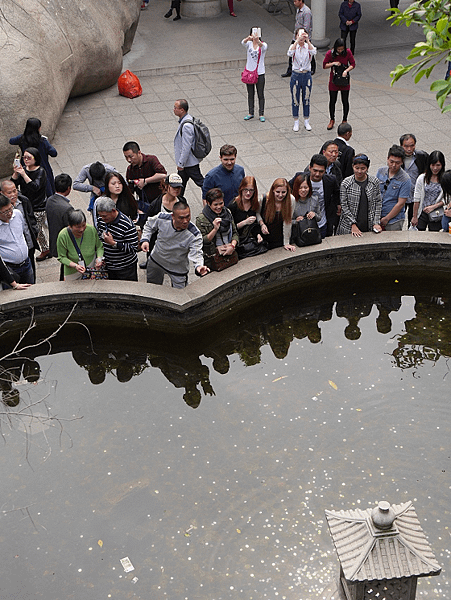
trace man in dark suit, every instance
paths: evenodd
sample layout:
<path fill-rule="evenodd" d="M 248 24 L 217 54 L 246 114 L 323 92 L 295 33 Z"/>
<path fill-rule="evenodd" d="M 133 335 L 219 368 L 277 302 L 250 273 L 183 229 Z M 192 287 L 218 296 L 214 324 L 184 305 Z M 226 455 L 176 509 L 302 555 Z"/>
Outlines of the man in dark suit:
<path fill-rule="evenodd" d="M 14 208 L 19 210 L 22 214 L 24 218 L 26 226 L 24 232 L 25 237 L 28 248 L 28 253 L 34 274 L 36 275 L 36 269 L 34 257 L 35 253 L 35 250 L 41 250 L 37 241 L 38 227 L 31 202 L 28 198 L 20 193 L 12 181 L 6 180 L 1 183 L 0 189 L 3 195 L 9 199 Z"/>
<path fill-rule="evenodd" d="M 343 176 L 340 162 L 338 159 L 339 153 L 338 146 L 336 142 L 332 140 L 327 140 L 321 148 L 320 153 L 324 155 L 327 159 L 328 163 L 326 170 L 326 174 L 333 175 L 336 177 L 338 185 L 340 186 L 343 179 Z"/>
<path fill-rule="evenodd" d="M 57 241 L 58 235 L 62 229 L 68 225 L 68 215 L 73 209 L 68 197 L 72 187 L 72 178 L 67 174 L 63 173 L 55 176 L 55 187 L 56 193 L 47 199 L 46 210 L 49 232 L 49 244 L 51 255 L 56 258 L 58 257 L 57 246 Z"/>
<path fill-rule="evenodd" d="M 352 135 L 352 126 L 348 123 L 341 123 L 337 129 L 337 138 L 334 140 L 338 147 L 339 153 L 338 159 L 340 163 L 343 178 L 353 175 L 353 167 L 352 165 L 355 154 L 355 150 L 348 143 Z"/>
<path fill-rule="evenodd" d="M 409 228 L 413 214 L 415 185 L 419 175 L 425 172 L 429 154 L 424 151 L 416 149 L 416 139 L 415 135 L 411 133 L 407 133 L 400 137 L 400 146 L 404 149 L 405 155 L 402 168 L 406 171 L 410 178 L 411 182 L 411 191 L 406 203 L 406 210 Z"/>
<path fill-rule="evenodd" d="M 308 177 L 312 185 L 313 191 L 313 195 L 318 199 L 321 212 L 321 218 L 318 224 L 322 238 L 333 235 L 336 228 L 341 210 L 340 201 L 340 189 L 335 176 L 326 174 L 328 163 L 327 158 L 322 154 L 316 154 L 311 157 Z M 296 177 L 302 173 L 298 171 L 289 183 L 292 189 Z"/>

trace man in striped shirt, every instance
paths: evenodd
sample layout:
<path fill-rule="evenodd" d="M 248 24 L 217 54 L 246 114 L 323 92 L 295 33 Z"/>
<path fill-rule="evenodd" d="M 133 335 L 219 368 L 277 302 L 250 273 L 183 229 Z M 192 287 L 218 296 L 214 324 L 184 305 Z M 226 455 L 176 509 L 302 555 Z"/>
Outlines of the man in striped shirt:
<path fill-rule="evenodd" d="M 128 217 L 116 209 L 115 203 L 111 198 L 105 197 L 99 197 L 96 205 L 97 215 L 97 230 L 100 238 L 103 242 L 104 250 L 104 256 L 108 273 L 109 279 L 114 280 L 119 280 L 138 281 L 137 270 L 137 263 L 138 239 L 136 227 Z"/>

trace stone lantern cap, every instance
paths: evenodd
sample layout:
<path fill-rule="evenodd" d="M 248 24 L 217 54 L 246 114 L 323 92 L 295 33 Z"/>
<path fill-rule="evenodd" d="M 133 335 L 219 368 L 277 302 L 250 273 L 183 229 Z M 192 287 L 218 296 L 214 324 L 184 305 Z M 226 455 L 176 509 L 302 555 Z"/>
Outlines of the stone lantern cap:
<path fill-rule="evenodd" d="M 325 512 L 333 541 L 346 580 L 351 582 L 380 580 L 416 576 L 425 576 L 438 575 L 441 570 L 422 529 L 414 508 L 411 502 L 391 506 L 386 502 L 380 502 L 377 508 L 362 510 L 358 509 L 337 511 L 327 510 Z"/>

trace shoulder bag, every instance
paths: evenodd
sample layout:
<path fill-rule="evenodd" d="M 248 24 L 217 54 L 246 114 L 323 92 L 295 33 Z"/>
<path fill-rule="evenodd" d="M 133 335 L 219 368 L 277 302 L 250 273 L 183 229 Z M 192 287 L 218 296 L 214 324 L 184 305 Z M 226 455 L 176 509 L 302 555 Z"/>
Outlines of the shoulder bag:
<path fill-rule="evenodd" d="M 266 242 L 263 241 L 259 244 L 254 233 L 254 229 L 255 223 L 248 227 L 246 234 L 240 241 L 237 247 L 237 252 L 240 259 L 247 257 L 256 256 L 267 252 L 268 248 Z"/>
<path fill-rule="evenodd" d="M 333 84 L 339 87 L 349 86 L 350 81 L 349 72 L 343 77 L 343 73 L 347 67 L 345 65 L 336 66 L 332 67 L 333 76 L 332 79 Z"/>
<path fill-rule="evenodd" d="M 87 266 L 80 249 L 72 232 L 68 226 L 67 229 L 68 233 L 73 243 L 79 257 L 79 263 L 83 263 L 85 267 L 85 272 L 81 274 L 81 280 L 101 280 L 108 279 L 108 274 L 105 266 L 98 267 L 94 266 Z"/>
<path fill-rule="evenodd" d="M 241 81 L 246 84 L 256 84 L 258 80 L 258 66 L 261 55 L 261 48 L 259 48 L 258 53 L 258 55 L 257 66 L 255 70 L 251 71 L 245 68 L 242 73 L 241 76 Z"/>
<path fill-rule="evenodd" d="M 291 237 L 290 241 L 300 247 L 318 244 L 322 242 L 322 240 L 317 221 L 316 219 L 309 219 L 305 216 L 303 219 L 295 222 L 292 227 Z"/>

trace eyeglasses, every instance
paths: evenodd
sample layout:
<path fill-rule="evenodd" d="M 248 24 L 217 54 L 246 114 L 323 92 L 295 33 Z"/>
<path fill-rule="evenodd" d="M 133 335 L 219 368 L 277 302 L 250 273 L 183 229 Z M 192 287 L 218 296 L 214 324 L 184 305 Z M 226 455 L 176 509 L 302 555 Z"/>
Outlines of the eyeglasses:
<path fill-rule="evenodd" d="M 7 214 L 12 214 L 14 209 L 12 206 L 11 208 L 1 211 L 0 210 L 0 215 Z"/>
<path fill-rule="evenodd" d="M 383 188 L 384 193 L 387 191 L 388 187 L 390 184 L 391 180 L 389 179 L 387 179 L 384 185 L 384 190 Z"/>
<path fill-rule="evenodd" d="M 255 190 L 253 189 L 243 189 L 242 191 L 246 193 L 251 193 L 253 194 Z"/>
<path fill-rule="evenodd" d="M 367 155 L 363 154 L 360 154 L 354 157 L 354 160 L 358 159 L 365 160 L 367 160 L 368 162 L 369 159 Z"/>

